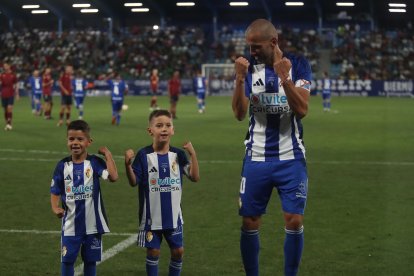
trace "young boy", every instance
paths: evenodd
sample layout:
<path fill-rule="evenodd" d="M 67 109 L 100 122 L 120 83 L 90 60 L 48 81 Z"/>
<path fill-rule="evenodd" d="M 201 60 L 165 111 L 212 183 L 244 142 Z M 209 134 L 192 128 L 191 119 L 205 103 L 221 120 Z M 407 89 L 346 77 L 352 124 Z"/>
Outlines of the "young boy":
<path fill-rule="evenodd" d="M 131 186 L 139 185 L 139 224 L 138 245 L 147 248 L 146 266 L 147 276 L 158 276 L 158 264 L 161 242 L 164 236 L 170 248 L 171 256 L 169 268 L 169 276 L 175 276 L 180 275 L 182 265 L 183 249 L 183 221 L 181 209 L 182 179 L 183 173 L 193 182 L 199 181 L 199 168 L 195 150 L 189 141 L 182 146 L 190 154 L 191 163 L 183 150 L 170 146 L 170 140 L 174 132 L 171 113 L 166 110 L 155 110 L 150 114 L 148 132 L 153 140 L 152 145 L 142 148 L 135 157 L 132 149 L 125 151 L 125 164 L 127 176 Z"/>
<path fill-rule="evenodd" d="M 112 74 L 113 79 L 107 78 L 107 82 L 110 87 L 111 92 L 112 112 L 112 125 L 117 125 L 117 127 L 120 123 L 122 109 L 124 101 L 124 97 L 128 94 L 128 85 L 122 79 L 120 74 L 116 72 Z"/>
<path fill-rule="evenodd" d="M 96 262 L 101 260 L 102 245 L 101 240 L 102 234 L 109 232 L 108 224 L 102 199 L 99 177 L 114 182 L 118 179 L 117 169 L 111 153 L 106 147 L 101 147 L 98 152 L 105 157 L 105 161 L 95 155 L 89 155 L 86 150 L 92 142 L 90 135 L 90 129 L 87 123 L 81 120 L 77 120 L 70 123 L 67 128 L 67 145 L 71 155 L 61 160 L 56 166 L 51 183 L 51 205 L 53 213 L 62 219 L 61 258 L 61 275 L 74 275 L 74 264 L 80 249 L 84 265 L 84 275 L 96 275 Z M 58 207 L 61 200 L 63 207 Z"/>
<path fill-rule="evenodd" d="M 76 71 L 76 78 L 72 79 L 72 85 L 74 92 L 75 105 L 76 109 L 78 109 L 79 114 L 78 118 L 83 120 L 84 108 L 84 101 L 86 94 L 87 84 L 88 86 L 87 80 L 84 78 L 81 70 Z"/>

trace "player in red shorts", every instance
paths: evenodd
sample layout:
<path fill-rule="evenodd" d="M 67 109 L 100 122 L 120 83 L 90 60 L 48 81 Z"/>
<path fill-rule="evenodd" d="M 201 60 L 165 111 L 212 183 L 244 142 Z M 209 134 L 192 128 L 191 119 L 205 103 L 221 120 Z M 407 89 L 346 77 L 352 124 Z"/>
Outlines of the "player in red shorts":
<path fill-rule="evenodd" d="M 42 76 L 42 89 L 44 104 L 43 109 L 45 112 L 45 119 L 51 119 L 51 113 L 53 104 L 52 95 L 52 89 L 54 81 L 51 75 L 51 70 L 50 68 L 46 68 Z"/>
<path fill-rule="evenodd" d="M 8 63 L 3 63 L 4 72 L 0 76 L 2 106 L 3 106 L 6 125 L 4 129 L 7 131 L 12 130 L 12 113 L 13 109 L 14 99 L 19 100 L 19 93 L 17 83 L 17 79 L 16 75 L 12 72 L 11 67 Z"/>
<path fill-rule="evenodd" d="M 65 111 L 66 111 L 66 124 L 69 125 L 70 121 L 71 107 L 73 99 L 72 98 L 72 89 L 73 67 L 69 65 L 66 65 L 64 73 L 62 73 L 59 79 L 58 83 L 61 90 L 61 94 L 62 98 L 61 103 L 61 109 L 59 115 L 59 121 L 57 125 L 57 126 L 61 126 L 63 123 L 63 119 Z"/>
<path fill-rule="evenodd" d="M 179 71 L 175 70 L 172 77 L 169 81 L 168 84 L 168 90 L 170 98 L 170 112 L 172 115 L 173 119 L 177 119 L 176 113 L 176 109 L 177 103 L 179 99 L 179 95 L 181 92 L 181 84 L 180 75 Z"/>
<path fill-rule="evenodd" d="M 157 104 L 157 99 L 159 80 L 158 71 L 157 69 L 153 69 L 151 73 L 150 80 L 150 89 L 152 93 L 152 96 L 150 104 L 150 110 L 159 109 L 158 105 Z"/>

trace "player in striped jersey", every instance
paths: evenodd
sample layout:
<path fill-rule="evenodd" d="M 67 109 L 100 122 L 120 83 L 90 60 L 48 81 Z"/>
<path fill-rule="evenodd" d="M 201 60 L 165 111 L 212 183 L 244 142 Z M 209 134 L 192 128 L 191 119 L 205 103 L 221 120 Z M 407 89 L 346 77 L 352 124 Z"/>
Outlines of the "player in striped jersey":
<path fill-rule="evenodd" d="M 240 247 L 246 275 L 252 276 L 259 275 L 258 261 L 259 253 L 259 227 L 261 223 L 261 216 L 265 213 L 273 188 L 277 189 L 281 201 L 284 214 L 286 238 L 284 247 L 285 261 L 285 275 L 296 275 L 298 270 L 303 248 L 303 218 L 307 195 L 307 186 L 308 180 L 305 159 L 305 150 L 302 138 L 302 130 L 301 119 L 307 114 L 310 88 L 311 72 L 309 64 L 306 59 L 282 52 L 278 45 L 278 37 L 276 29 L 271 22 L 264 19 L 259 19 L 252 22 L 246 31 L 246 41 L 250 48 L 251 57 L 250 61 L 240 56 L 235 62 L 235 87 L 232 102 L 232 106 L 235 117 L 241 121 L 249 113 L 249 126 L 245 141 L 246 151 L 241 177 L 239 214 L 243 217 L 241 230 Z"/>
<path fill-rule="evenodd" d="M 39 76 L 39 70 L 34 70 L 31 77 L 29 79 L 29 83 L 31 88 L 32 106 L 32 110 L 34 114 L 38 115 L 38 116 L 42 114 L 41 102 L 42 94 L 42 77 Z"/>
<path fill-rule="evenodd" d="M 182 265 L 183 247 L 183 221 L 181 207 L 183 173 L 193 182 L 197 182 L 199 178 L 199 168 L 195 150 L 190 142 L 186 142 L 183 147 L 190 156 L 191 163 L 183 150 L 170 146 L 170 139 L 174 132 L 171 112 L 164 110 L 155 110 L 150 114 L 148 131 L 153 139 L 153 144 L 139 150 L 135 157 L 132 149 L 127 150 L 125 154 L 125 166 L 130 185 L 139 187 L 139 224 L 138 245 L 147 248 L 146 267 L 148 276 L 158 276 L 158 264 L 161 241 L 165 238 L 171 250 L 171 258 L 169 268 L 169 276 L 175 276 L 180 275 Z"/>
<path fill-rule="evenodd" d="M 105 161 L 95 155 L 89 155 L 86 150 L 92 142 L 89 125 L 84 121 L 79 120 L 69 123 L 67 130 L 67 145 L 71 155 L 63 159 L 57 164 L 53 176 L 50 190 L 52 212 L 62 219 L 61 256 L 61 275 L 74 275 L 74 264 L 80 249 L 84 265 L 84 275 L 96 275 L 96 262 L 101 260 L 102 248 L 102 234 L 109 232 L 108 223 L 100 189 L 99 177 L 114 182 L 118 179 L 117 169 L 111 153 L 106 147 L 101 147 L 98 152 L 105 157 Z M 63 206 L 59 207 L 60 200 Z"/>
<path fill-rule="evenodd" d="M 322 93 L 323 105 L 323 109 L 325 112 L 329 112 L 331 108 L 331 80 L 330 80 L 328 72 L 324 72 L 323 74 L 322 87 Z"/>
<path fill-rule="evenodd" d="M 196 77 L 194 77 L 193 82 L 194 88 L 197 95 L 198 112 L 200 113 L 200 114 L 205 112 L 205 102 L 206 92 L 207 82 L 206 78 L 202 76 L 201 70 L 198 70 L 197 73 Z"/>
<path fill-rule="evenodd" d="M 84 101 L 86 94 L 86 89 L 88 84 L 86 80 L 87 79 L 84 79 L 82 75 L 82 71 L 79 69 L 76 74 L 76 76 L 72 81 L 72 85 L 74 92 L 75 106 L 78 110 L 79 114 L 79 119 L 83 119 L 84 109 Z"/>
<path fill-rule="evenodd" d="M 111 92 L 112 112 L 112 125 L 119 125 L 120 123 L 122 108 L 124 101 L 124 97 L 128 92 L 128 86 L 125 81 L 122 80 L 120 74 L 116 72 L 112 74 L 113 79 L 107 79 L 107 82 L 110 87 Z"/>

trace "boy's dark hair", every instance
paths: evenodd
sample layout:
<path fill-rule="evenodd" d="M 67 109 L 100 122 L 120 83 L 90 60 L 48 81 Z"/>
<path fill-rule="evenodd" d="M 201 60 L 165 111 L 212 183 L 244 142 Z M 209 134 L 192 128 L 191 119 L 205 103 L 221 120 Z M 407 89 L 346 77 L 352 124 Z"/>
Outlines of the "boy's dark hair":
<path fill-rule="evenodd" d="M 90 131 L 90 127 L 89 127 L 88 123 L 82 120 L 75 120 L 70 123 L 67 128 L 67 131 L 72 130 L 79 130 L 83 132 L 89 136 Z"/>
<path fill-rule="evenodd" d="M 153 118 L 156 118 L 160 116 L 166 116 L 170 118 L 172 118 L 172 117 L 171 113 L 167 110 L 159 109 L 161 110 L 155 110 L 150 113 L 149 117 L 149 121 L 150 123 Z"/>

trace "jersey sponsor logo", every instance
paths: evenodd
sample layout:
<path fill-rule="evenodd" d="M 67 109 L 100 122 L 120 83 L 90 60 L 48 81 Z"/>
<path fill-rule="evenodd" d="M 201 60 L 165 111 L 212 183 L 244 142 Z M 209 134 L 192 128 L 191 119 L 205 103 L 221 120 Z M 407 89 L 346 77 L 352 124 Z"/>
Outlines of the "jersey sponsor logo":
<path fill-rule="evenodd" d="M 83 200 L 87 199 L 92 198 L 92 193 L 89 193 L 85 194 L 79 194 L 73 195 L 75 194 L 67 195 L 66 197 L 66 201 L 72 201 Z"/>
<path fill-rule="evenodd" d="M 80 185 L 76 187 L 74 186 L 67 186 L 66 189 L 66 193 L 69 194 L 69 193 L 78 194 L 92 192 L 93 190 L 93 186 L 90 186 Z"/>
<path fill-rule="evenodd" d="M 150 191 L 153 192 L 169 192 L 180 191 L 180 187 L 178 186 L 164 186 L 160 187 L 155 186 L 151 187 Z"/>
<path fill-rule="evenodd" d="M 163 179 L 157 178 L 151 178 L 150 180 L 150 184 L 153 185 L 166 186 L 177 185 L 181 184 L 181 179 L 179 178 L 173 178 L 167 177 Z"/>
<path fill-rule="evenodd" d="M 280 95 L 277 93 L 260 93 L 258 94 L 252 94 L 250 99 L 252 104 L 251 107 L 251 111 L 254 113 L 262 113 L 273 114 L 286 113 L 290 112 L 290 106 L 289 108 L 287 97 L 284 95 Z"/>

